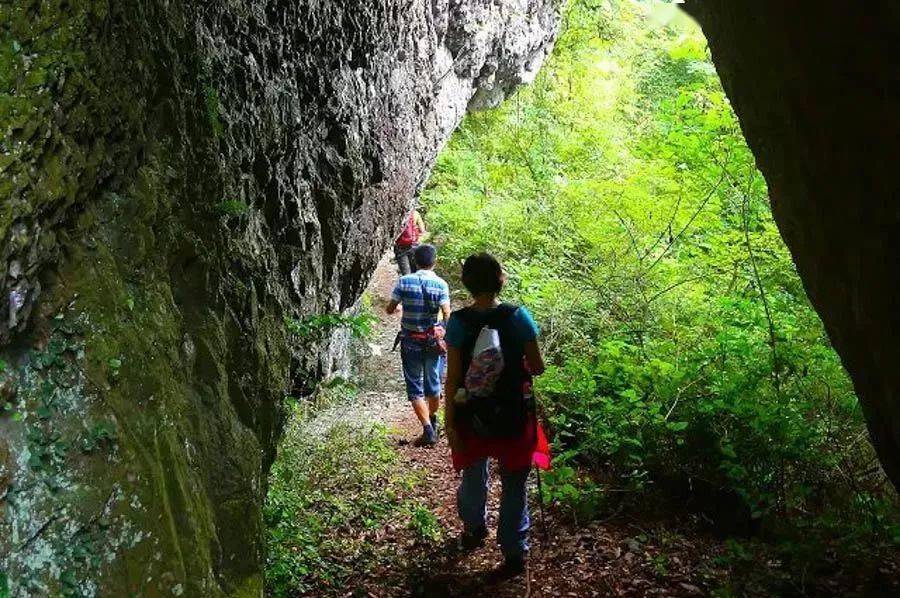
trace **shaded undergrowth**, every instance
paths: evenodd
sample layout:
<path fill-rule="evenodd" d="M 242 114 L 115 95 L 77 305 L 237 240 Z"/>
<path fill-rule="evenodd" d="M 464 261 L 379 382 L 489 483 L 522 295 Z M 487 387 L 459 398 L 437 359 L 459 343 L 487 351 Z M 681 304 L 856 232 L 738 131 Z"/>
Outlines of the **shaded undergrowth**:
<path fill-rule="evenodd" d="M 341 594 L 353 578 L 364 577 L 393 556 L 392 546 L 379 543 L 386 529 L 399 527 L 423 541 L 438 541 L 443 533 L 433 514 L 409 497 L 421 480 L 420 471 L 399 469 L 397 455 L 384 424 L 355 421 L 350 417 L 352 405 L 342 404 L 313 415 L 298 404 L 293 407 L 279 455 L 270 475 L 270 487 L 264 511 L 268 537 L 268 554 L 266 570 L 267 592 L 270 596 L 324 595 Z M 352 401 L 355 394 L 340 386 L 325 391 L 333 395 L 343 395 L 340 401 Z"/>

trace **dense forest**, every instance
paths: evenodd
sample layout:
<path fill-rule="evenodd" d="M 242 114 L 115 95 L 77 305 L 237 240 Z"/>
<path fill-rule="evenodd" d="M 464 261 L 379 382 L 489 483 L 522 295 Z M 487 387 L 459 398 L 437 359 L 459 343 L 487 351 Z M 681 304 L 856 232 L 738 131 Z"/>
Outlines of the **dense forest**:
<path fill-rule="evenodd" d="M 531 307 L 542 327 L 542 341 L 552 366 L 539 380 L 540 399 L 555 433 L 556 466 L 549 478 L 548 496 L 581 520 L 662 498 L 700 512 L 722 533 L 774 539 L 805 567 L 824 564 L 825 550 L 840 546 L 860 556 L 900 543 L 897 501 L 871 449 L 854 389 L 812 308 L 771 215 L 766 187 L 717 76 L 700 29 L 680 13 L 639 4 L 577 2 L 570 8 L 554 56 L 535 82 L 497 110 L 470 115 L 442 155 L 423 199 L 431 227 L 442 243 L 444 268 L 451 281 L 461 258 L 483 249 L 498 255 L 510 276 L 505 299 Z"/>

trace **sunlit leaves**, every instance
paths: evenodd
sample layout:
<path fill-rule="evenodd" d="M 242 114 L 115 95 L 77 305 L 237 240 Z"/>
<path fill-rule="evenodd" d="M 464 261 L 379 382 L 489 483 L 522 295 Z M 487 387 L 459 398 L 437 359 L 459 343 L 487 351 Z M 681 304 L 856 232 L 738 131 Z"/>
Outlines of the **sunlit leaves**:
<path fill-rule="evenodd" d="M 444 152 L 424 197 L 431 226 L 438 233 L 446 263 L 455 264 L 471 252 L 489 250 L 502 259 L 509 276 L 505 299 L 526 304 L 539 319 L 549 370 L 538 382 L 568 468 L 576 464 L 636 490 L 657 478 L 699 480 L 739 496 L 754 517 L 814 507 L 809 496 L 847 491 L 835 465 L 845 459 L 860 470 L 873 456 L 865 441 L 861 415 L 850 384 L 805 293 L 771 215 L 766 185 L 709 59 L 705 42 L 697 29 L 650 28 L 629 2 L 618 5 L 613 26 L 601 22 L 611 5 L 576 2 L 557 50 L 538 80 L 496 111 L 470 116 Z M 578 502 L 579 475 L 559 474 L 556 499 Z M 853 492 L 877 496 L 879 483 L 873 478 L 870 486 Z"/>

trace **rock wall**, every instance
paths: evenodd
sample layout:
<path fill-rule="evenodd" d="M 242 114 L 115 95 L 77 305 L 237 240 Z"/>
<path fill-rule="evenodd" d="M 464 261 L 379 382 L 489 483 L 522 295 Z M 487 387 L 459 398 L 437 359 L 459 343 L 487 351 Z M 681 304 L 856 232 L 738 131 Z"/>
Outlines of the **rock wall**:
<path fill-rule="evenodd" d="M 714 61 L 749 142 L 768 181 L 775 218 L 795 260 L 808 293 L 854 381 L 875 447 L 889 478 L 900 489 L 900 268 L 900 183 L 896 173 L 900 157 L 900 63 L 895 56 L 900 34 L 900 5 L 886 0 L 859 3 L 764 0 L 691 0 L 686 6 L 699 20 L 711 46 Z"/>
<path fill-rule="evenodd" d="M 558 23 L 557 0 L 221 0 L 0 0 L 0 357 L 0 594 L 25 595 L 261 595 L 263 546 L 260 506 L 281 423 L 280 403 L 286 394 L 304 394 L 339 364 L 340 343 L 290 333 L 285 322 L 351 309 L 425 179 L 439 149 L 468 108 L 492 105 L 534 74 L 552 44 Z"/>

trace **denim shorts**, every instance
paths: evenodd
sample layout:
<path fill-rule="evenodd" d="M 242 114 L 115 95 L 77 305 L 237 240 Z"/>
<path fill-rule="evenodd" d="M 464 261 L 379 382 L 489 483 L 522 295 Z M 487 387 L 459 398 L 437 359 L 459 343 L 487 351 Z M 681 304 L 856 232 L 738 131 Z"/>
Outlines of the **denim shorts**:
<path fill-rule="evenodd" d="M 443 356 L 435 355 L 427 350 L 424 342 L 404 337 L 401 342 L 401 355 L 404 377 L 409 401 L 421 400 L 428 396 L 436 397 L 441 395 L 441 382 L 443 371 L 445 367 L 445 360 Z"/>

